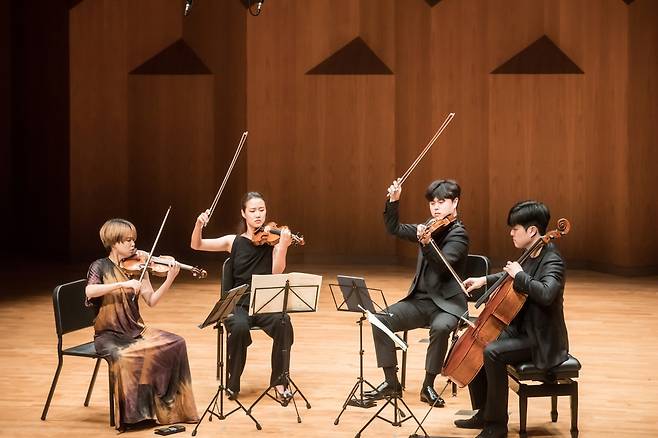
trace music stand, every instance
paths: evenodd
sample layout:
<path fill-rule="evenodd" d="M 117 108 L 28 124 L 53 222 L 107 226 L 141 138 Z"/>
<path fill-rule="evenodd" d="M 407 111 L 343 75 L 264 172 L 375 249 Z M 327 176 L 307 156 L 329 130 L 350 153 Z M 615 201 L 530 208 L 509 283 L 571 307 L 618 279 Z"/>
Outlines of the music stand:
<path fill-rule="evenodd" d="M 250 300 L 249 315 L 272 313 L 281 313 L 281 325 L 287 324 L 286 315 L 292 313 L 315 312 L 317 308 L 322 277 L 316 275 L 300 273 L 289 273 L 291 274 L 252 275 L 252 290 Z M 250 412 L 266 395 L 284 407 L 292 400 L 297 416 L 297 422 L 301 424 L 301 418 L 295 400 L 295 395 L 299 394 L 306 404 L 307 409 L 311 408 L 310 403 L 290 376 L 287 351 L 283 350 L 283 356 L 285 361 L 283 365 L 283 372 L 274 380 L 293 390 L 290 400 L 279 401 L 276 397 L 270 394 L 271 389 L 276 391 L 276 384 L 270 384 L 246 411 Z"/>
<path fill-rule="evenodd" d="M 423 431 L 425 437 L 429 438 L 426 431 L 403 399 L 401 394 L 396 392 L 391 395 L 384 397 L 386 402 L 355 435 L 355 438 L 359 438 L 362 432 L 377 418 L 387 422 L 393 426 L 400 426 L 406 421 L 413 419 L 416 423 L 418 427 L 414 433 L 414 438 L 418 437 L 417 433 L 419 429 Z M 402 340 L 394 333 L 371 312 L 364 308 L 361 308 L 370 323 L 381 330 L 396 344 L 405 351 L 408 347 L 406 343 Z M 389 404 L 393 407 L 393 419 L 391 420 L 380 415 L 381 413 Z M 409 416 L 405 417 L 404 412 L 400 406 L 400 403 L 407 411 Z"/>
<path fill-rule="evenodd" d="M 375 312 L 375 306 L 384 311 L 388 307 L 382 290 L 374 288 L 367 288 L 364 278 L 341 275 L 337 275 L 338 284 L 331 284 L 329 285 L 333 300 L 337 311 L 352 312 L 356 312 L 361 313 L 361 317 L 355 322 L 359 327 L 359 377 L 349 393 L 344 403 L 340 412 L 334 422 L 334 425 L 338 425 L 341 416 L 348 406 L 352 406 L 360 408 L 368 408 L 376 406 L 376 401 L 368 398 L 364 397 L 364 384 L 376 391 L 375 386 L 363 378 L 364 360 L 363 335 L 363 321 L 367 319 L 363 309 Z M 370 291 L 379 292 L 380 297 L 383 307 L 377 303 L 373 301 L 370 295 Z M 337 293 L 334 293 L 334 287 L 339 287 L 342 295 L 342 301 L 336 299 Z"/>
<path fill-rule="evenodd" d="M 248 288 L 248 285 L 242 285 L 230 290 L 226 296 L 218 301 L 204 321 L 198 327 L 202 329 L 212 324 L 216 324 L 214 328 L 218 330 L 218 342 L 217 349 L 218 373 L 220 382 L 217 391 L 199 420 L 192 432 L 192 436 L 196 436 L 197 430 L 206 415 L 209 414 L 209 421 L 212 421 L 213 416 L 217 417 L 219 420 L 223 420 L 236 411 L 241 410 L 254 421 L 257 430 L 263 429 L 258 422 L 238 399 L 232 400 L 239 406 L 224 414 L 224 393 L 226 389 L 224 385 L 224 327 L 223 322 L 233 311 L 236 304 Z"/>

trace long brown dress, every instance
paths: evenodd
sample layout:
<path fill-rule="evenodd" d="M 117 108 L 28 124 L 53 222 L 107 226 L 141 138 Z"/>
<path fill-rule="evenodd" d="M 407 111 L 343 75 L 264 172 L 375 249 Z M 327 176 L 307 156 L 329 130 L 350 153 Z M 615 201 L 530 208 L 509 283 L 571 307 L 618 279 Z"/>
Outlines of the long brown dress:
<path fill-rule="evenodd" d="M 133 299 L 135 294 L 122 289 L 88 301 L 96 310 L 94 343 L 98 354 L 110 356 L 115 380 L 114 390 L 116 423 L 118 429 L 147 420 L 154 420 L 161 424 L 198 421 L 198 415 L 192 391 L 191 376 L 185 341 L 178 335 L 146 326 L 140 315 L 138 301 Z M 93 262 L 88 271 L 88 284 L 107 284 L 128 280 L 125 274 L 108 257 Z"/>

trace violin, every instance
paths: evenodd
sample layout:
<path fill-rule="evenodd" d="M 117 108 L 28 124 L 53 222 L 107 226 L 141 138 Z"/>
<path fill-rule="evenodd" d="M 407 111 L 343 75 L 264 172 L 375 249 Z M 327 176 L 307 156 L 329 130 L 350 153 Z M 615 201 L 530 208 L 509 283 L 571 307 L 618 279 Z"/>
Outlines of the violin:
<path fill-rule="evenodd" d="M 418 241 L 425 241 L 430 238 L 433 233 L 457 220 L 457 216 L 453 213 L 441 219 L 435 218 L 431 218 L 424 224 L 425 228 L 422 233 L 418 237 Z"/>
<path fill-rule="evenodd" d="M 279 242 L 281 232 L 289 228 L 285 225 L 280 227 L 274 222 L 269 222 L 256 229 L 252 238 L 252 243 L 257 246 L 264 245 L 264 244 L 275 245 Z M 296 233 L 291 233 L 292 242 L 293 244 L 303 246 L 305 243 L 304 237 L 300 234 Z"/>
<path fill-rule="evenodd" d="M 179 265 L 180 269 L 190 271 L 194 277 L 201 279 L 206 278 L 208 272 L 203 269 L 178 262 L 172 257 L 168 256 L 163 256 L 157 257 L 153 256 L 150 260 L 147 270 L 155 276 L 162 277 L 166 277 L 170 268 Z M 121 260 L 119 266 L 127 275 L 131 276 L 140 275 L 144 267 L 149 254 L 139 250 L 136 254 L 128 258 Z"/>

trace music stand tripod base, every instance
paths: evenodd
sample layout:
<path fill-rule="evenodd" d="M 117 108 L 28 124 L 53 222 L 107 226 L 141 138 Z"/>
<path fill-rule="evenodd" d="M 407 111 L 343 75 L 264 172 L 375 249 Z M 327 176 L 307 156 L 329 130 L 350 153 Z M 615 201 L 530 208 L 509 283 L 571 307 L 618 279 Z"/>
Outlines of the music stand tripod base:
<path fill-rule="evenodd" d="M 406 421 L 413 419 L 418 426 L 417 430 L 420 429 L 425 435 L 416 435 L 417 437 L 421 436 L 425 438 L 429 438 L 429 436 L 421 424 L 404 401 L 401 396 L 393 395 L 385 398 L 386 401 L 362 428 L 356 433 L 355 438 L 360 438 L 361 434 L 374 420 L 378 418 L 394 426 L 400 427 Z M 391 420 L 380 415 L 382 412 L 389 404 L 393 407 L 393 419 Z M 405 416 L 399 404 L 401 404 L 408 411 L 408 416 Z"/>
<path fill-rule="evenodd" d="M 377 406 L 377 401 L 364 396 L 364 386 L 367 386 L 376 391 L 376 387 L 366 380 L 363 375 L 364 365 L 363 322 L 367 319 L 362 309 L 369 308 L 375 311 L 375 306 L 383 310 L 381 306 L 376 304 L 372 299 L 370 295 L 370 291 L 379 292 L 385 309 L 387 307 L 385 298 L 381 289 L 369 288 L 367 287 L 363 278 L 340 275 L 337 276 L 338 284 L 330 284 L 330 289 L 335 306 L 337 311 L 345 311 L 357 313 L 361 313 L 361 317 L 355 322 L 359 327 L 359 375 L 356 382 L 350 391 L 338 415 L 334 421 L 334 425 L 338 425 L 342 415 L 349 406 L 366 409 Z M 343 297 L 342 301 L 336 299 L 337 292 L 334 295 L 334 287 L 339 287 Z"/>
<path fill-rule="evenodd" d="M 217 358 L 218 374 L 220 382 L 217 390 L 192 432 L 192 436 L 196 436 L 197 430 L 208 413 L 208 420 L 212 421 L 213 416 L 223 421 L 229 416 L 234 413 L 241 410 L 255 423 L 257 430 L 263 429 L 260 424 L 238 399 L 233 400 L 238 406 L 228 412 L 224 413 L 224 393 L 228 390 L 224 385 L 224 329 L 223 320 L 233 309 L 236 303 L 246 290 L 246 286 L 243 285 L 231 290 L 225 299 L 219 301 L 206 319 L 198 328 L 203 328 L 211 324 L 215 324 L 214 328 L 218 330 Z"/>
<path fill-rule="evenodd" d="M 359 352 L 360 372 L 356 382 L 349 393 L 338 415 L 334 421 L 334 425 L 338 425 L 341 417 L 349 405 L 350 406 L 366 409 L 377 406 L 376 400 L 365 397 L 363 388 L 365 385 L 369 386 L 372 390 L 376 390 L 376 387 L 363 378 L 363 357 L 364 353 L 363 344 L 363 321 L 367 318 L 363 316 L 356 322 L 359 326 L 359 341 L 360 345 Z"/>
<path fill-rule="evenodd" d="M 250 304 L 250 314 L 267 313 L 281 313 L 281 324 L 288 324 L 286 318 L 288 313 L 305 312 L 315 312 L 317 305 L 320 283 L 291 286 L 290 280 L 287 276 L 280 274 L 276 275 L 253 275 L 252 280 L 252 294 Z M 246 411 L 249 416 L 255 406 L 266 396 L 272 399 L 285 408 L 292 400 L 298 423 L 302 422 L 294 396 L 298 395 L 304 400 L 307 410 L 312 407 L 300 389 L 290 377 L 287 350 L 283 349 L 282 354 L 284 358 L 283 371 L 275 381 L 280 383 L 270 385 L 249 407 Z M 269 392 L 273 390 L 277 392 L 276 385 L 281 384 L 292 391 L 289 399 L 280 400 Z M 285 284 L 275 286 L 259 285 L 259 281 L 268 282 L 268 278 L 278 277 L 282 280 L 285 279 Z M 288 308 L 290 294 L 302 303 L 301 308 Z M 295 288 L 311 290 L 314 296 L 307 301 L 303 298 L 308 298 L 297 292 Z M 267 305 L 275 300 L 282 294 L 282 302 L 273 309 L 266 309 Z M 267 296 L 260 301 L 260 305 L 255 305 L 263 295 Z M 321 283 L 321 277 L 303 274 L 309 277 L 318 277 Z"/>

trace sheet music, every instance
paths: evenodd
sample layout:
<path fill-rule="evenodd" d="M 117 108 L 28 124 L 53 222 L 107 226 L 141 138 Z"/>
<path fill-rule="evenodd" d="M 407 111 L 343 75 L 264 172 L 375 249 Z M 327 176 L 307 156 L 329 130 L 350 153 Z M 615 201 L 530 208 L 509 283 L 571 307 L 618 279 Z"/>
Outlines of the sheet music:
<path fill-rule="evenodd" d="M 369 322 L 384 332 L 388 337 L 392 339 L 394 343 L 400 347 L 403 351 L 407 351 L 408 345 L 387 327 L 377 318 L 374 314 L 367 310 L 362 308 L 362 309 L 366 315 Z"/>
<path fill-rule="evenodd" d="M 287 311 L 295 312 L 304 312 L 315 311 L 319 300 L 319 295 L 322 282 L 322 276 L 311 274 L 294 272 L 286 274 L 256 275 L 252 276 L 250 304 L 249 309 L 249 314 L 253 315 L 254 311 L 258 313 L 273 313 L 282 311 L 284 295 L 282 291 L 289 280 L 290 288 L 291 289 L 288 295 Z"/>

